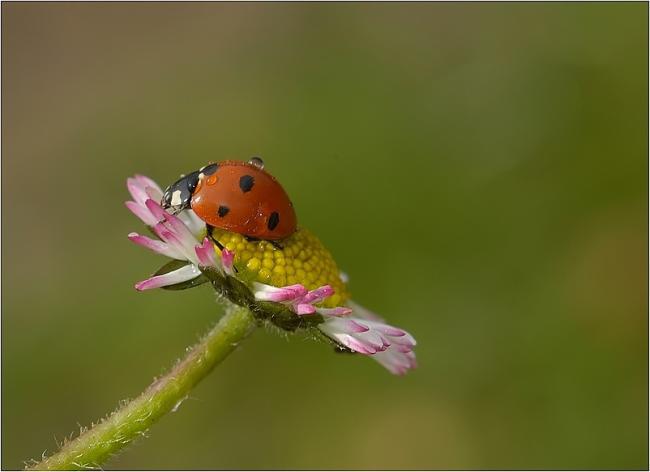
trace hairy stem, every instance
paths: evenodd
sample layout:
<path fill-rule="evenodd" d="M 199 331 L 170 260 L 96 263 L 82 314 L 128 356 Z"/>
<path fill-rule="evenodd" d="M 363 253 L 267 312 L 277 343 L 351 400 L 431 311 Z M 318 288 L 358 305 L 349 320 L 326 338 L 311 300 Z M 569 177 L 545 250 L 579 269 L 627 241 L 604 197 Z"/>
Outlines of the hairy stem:
<path fill-rule="evenodd" d="M 63 470 L 96 468 L 111 455 L 115 453 L 143 434 L 154 423 L 185 399 L 194 386 L 200 382 L 209 372 L 235 349 L 239 342 L 252 332 L 256 324 L 253 314 L 247 308 L 237 307 L 224 316 L 212 330 L 181 360 L 165 375 L 155 381 L 137 398 L 127 403 L 98 424 L 87 430 L 75 439 L 66 443 L 57 453 L 29 467 L 30 470 Z"/>

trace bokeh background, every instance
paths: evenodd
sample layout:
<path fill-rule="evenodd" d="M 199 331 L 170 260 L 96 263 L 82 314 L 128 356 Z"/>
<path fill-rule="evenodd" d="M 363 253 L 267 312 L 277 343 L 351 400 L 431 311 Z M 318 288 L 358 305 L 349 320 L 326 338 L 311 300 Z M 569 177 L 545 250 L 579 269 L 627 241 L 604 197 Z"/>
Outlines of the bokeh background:
<path fill-rule="evenodd" d="M 2 468 L 21 468 L 24 460 L 52 451 L 64 437 L 115 408 L 120 400 L 137 395 L 221 316 L 209 287 L 180 292 L 137 293 L 132 286 L 159 266 L 162 259 L 131 244 L 125 234 L 142 226 L 125 208 L 125 177 L 141 172 L 165 183 L 212 160 L 260 155 L 292 196 L 302 224 L 318 234 L 348 274 L 354 298 L 417 336 L 419 369 L 402 378 L 393 377 L 370 359 L 334 355 L 330 349 L 297 336 L 288 340 L 260 330 L 198 387 L 177 412 L 164 418 L 148 436 L 106 464 L 107 469 L 231 469 L 648 468 L 647 182 L 648 78 L 648 4 L 390 4 L 74 4 L 2 3 Z"/>

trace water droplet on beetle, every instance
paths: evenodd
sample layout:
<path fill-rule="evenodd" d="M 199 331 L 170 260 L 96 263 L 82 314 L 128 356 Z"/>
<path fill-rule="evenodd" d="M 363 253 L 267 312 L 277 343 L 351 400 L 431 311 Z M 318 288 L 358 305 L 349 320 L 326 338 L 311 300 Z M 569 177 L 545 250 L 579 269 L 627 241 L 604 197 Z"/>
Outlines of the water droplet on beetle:
<path fill-rule="evenodd" d="M 248 163 L 260 169 L 264 169 L 264 162 L 261 157 L 255 156 L 250 158 L 248 162 Z"/>

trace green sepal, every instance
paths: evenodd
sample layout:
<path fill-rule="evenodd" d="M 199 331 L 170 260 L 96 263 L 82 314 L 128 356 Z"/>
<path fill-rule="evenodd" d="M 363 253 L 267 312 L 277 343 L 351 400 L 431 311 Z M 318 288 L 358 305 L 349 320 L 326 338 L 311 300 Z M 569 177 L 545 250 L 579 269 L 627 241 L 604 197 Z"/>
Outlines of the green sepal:
<path fill-rule="evenodd" d="M 193 279 L 175 284 L 161 287 L 162 289 L 169 290 L 183 290 L 199 286 L 209 281 L 208 278 L 202 274 Z M 181 268 L 187 265 L 188 261 L 172 260 L 158 269 L 153 275 L 156 276 L 165 274 Z"/>

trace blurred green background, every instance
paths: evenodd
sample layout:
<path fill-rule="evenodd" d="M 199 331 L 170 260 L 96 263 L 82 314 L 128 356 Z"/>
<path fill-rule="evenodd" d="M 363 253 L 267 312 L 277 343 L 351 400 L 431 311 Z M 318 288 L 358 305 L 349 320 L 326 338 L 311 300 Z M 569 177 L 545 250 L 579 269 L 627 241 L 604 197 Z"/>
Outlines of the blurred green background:
<path fill-rule="evenodd" d="M 319 235 L 351 278 L 353 298 L 416 335 L 419 369 L 402 378 L 393 377 L 370 359 L 334 355 L 330 349 L 299 336 L 288 339 L 260 330 L 200 385 L 177 412 L 166 417 L 142 440 L 105 465 L 109 469 L 217 469 L 648 468 L 647 169 L 647 3 L 551 4 L 58 4 L 2 3 L 2 239 L 2 468 L 17 468 L 116 407 L 119 400 L 136 396 L 222 314 L 210 289 L 137 293 L 132 286 L 161 265 L 162 259 L 128 242 L 126 234 L 143 228 L 125 208 L 125 177 L 141 172 L 165 184 L 211 160 L 261 155 L 295 201 L 301 223 Z"/>

